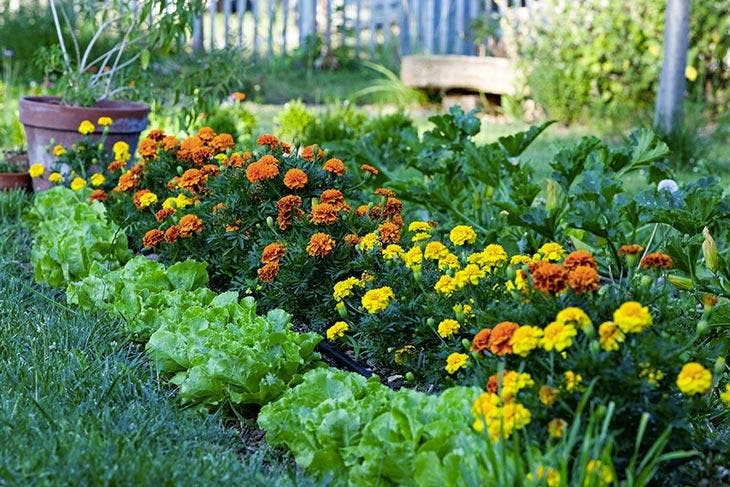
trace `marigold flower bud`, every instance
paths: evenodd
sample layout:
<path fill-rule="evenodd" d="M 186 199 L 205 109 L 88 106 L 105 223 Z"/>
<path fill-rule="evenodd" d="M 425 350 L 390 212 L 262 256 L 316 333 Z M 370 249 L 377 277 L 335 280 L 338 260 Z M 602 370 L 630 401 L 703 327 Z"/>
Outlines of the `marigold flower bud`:
<path fill-rule="evenodd" d="M 721 356 L 720 356 L 715 361 L 713 370 L 715 374 L 719 376 L 723 374 L 725 372 L 726 366 L 726 358 Z"/>
<path fill-rule="evenodd" d="M 643 275 L 640 280 L 640 283 L 641 287 L 645 288 L 649 288 L 652 284 L 653 280 L 652 276 L 648 275 Z"/>
<path fill-rule="evenodd" d="M 182 175 L 183 174 L 183 170 L 182 166 L 178 165 L 176 168 L 176 171 L 178 175 Z"/>
<path fill-rule="evenodd" d="M 683 290 L 688 290 L 692 289 L 693 285 L 692 279 L 676 275 L 668 275 L 667 278 L 672 285 L 678 289 Z"/>
<path fill-rule="evenodd" d="M 336 304 L 336 309 L 338 313 L 342 318 L 346 318 L 347 316 L 347 311 L 344 302 L 341 301 Z"/>
<path fill-rule="evenodd" d="M 546 195 L 546 204 L 545 206 L 547 211 L 551 211 L 557 208 L 559 200 L 559 188 L 556 182 L 551 179 L 546 179 L 546 187 L 545 191 Z"/>
<path fill-rule="evenodd" d="M 275 230 L 274 225 L 273 219 L 271 216 L 267 216 L 266 221 L 267 226 L 272 230 Z"/>
<path fill-rule="evenodd" d="M 696 332 L 698 336 L 702 336 L 706 334 L 709 329 L 709 324 L 707 320 L 703 319 L 702 319 L 698 321 L 696 328 Z"/>
<path fill-rule="evenodd" d="M 413 372 L 409 371 L 405 374 L 406 381 L 409 382 L 409 383 L 414 381 L 415 379 Z"/>

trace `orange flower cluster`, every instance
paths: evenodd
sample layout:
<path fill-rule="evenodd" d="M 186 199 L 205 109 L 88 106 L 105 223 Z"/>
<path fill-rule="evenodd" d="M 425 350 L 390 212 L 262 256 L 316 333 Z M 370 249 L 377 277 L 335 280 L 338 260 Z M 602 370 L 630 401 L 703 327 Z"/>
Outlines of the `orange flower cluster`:
<path fill-rule="evenodd" d="M 379 170 L 374 167 L 368 164 L 363 164 L 362 163 L 361 168 L 364 172 L 369 173 L 373 175 L 375 175 L 379 174 Z"/>
<path fill-rule="evenodd" d="M 660 252 L 654 252 L 648 254 L 642 258 L 640 264 L 642 268 L 647 269 L 654 268 L 658 268 L 671 269 L 673 264 L 672 258 L 669 256 Z"/>
<path fill-rule="evenodd" d="M 343 176 L 345 172 L 345 165 L 340 159 L 332 158 L 325 162 L 323 169 L 328 172 L 329 172 L 337 176 Z"/>
<path fill-rule="evenodd" d="M 384 244 L 397 244 L 400 240 L 400 234 L 402 227 L 391 221 L 389 221 L 382 224 L 378 229 L 380 237 L 380 241 Z"/>
<path fill-rule="evenodd" d="M 316 225 L 331 225 L 337 222 L 339 213 L 333 205 L 326 203 L 320 203 L 312 206 L 310 221 Z"/>
<path fill-rule="evenodd" d="M 203 222 L 197 215 L 188 214 L 183 216 L 180 220 L 178 224 L 179 234 L 182 237 L 189 237 L 195 233 L 202 231 L 203 227 Z"/>
<path fill-rule="evenodd" d="M 139 163 L 121 175 L 118 181 L 116 186 L 113 191 L 118 192 L 125 192 L 138 187 L 141 181 L 141 173 L 143 168 Z"/>
<path fill-rule="evenodd" d="M 331 236 L 326 233 L 319 232 L 312 235 L 306 249 L 308 254 L 313 257 L 325 257 L 330 254 L 333 250 L 336 242 Z"/>
<path fill-rule="evenodd" d="M 155 213 L 155 217 L 157 222 L 161 222 L 168 218 L 168 217 L 173 215 L 176 213 L 176 209 L 172 207 L 167 207 L 169 208 L 163 208 L 159 210 Z"/>
<path fill-rule="evenodd" d="M 236 145 L 233 138 L 230 134 L 224 133 L 215 136 L 210 142 L 210 147 L 217 153 L 224 153 L 228 150 L 233 148 Z"/>
<path fill-rule="evenodd" d="M 360 238 L 358 235 L 354 234 L 346 234 L 344 237 L 344 242 L 345 246 L 352 247 L 356 245 L 360 242 Z"/>
<path fill-rule="evenodd" d="M 157 156 L 157 142 L 148 136 L 148 137 L 140 141 L 138 152 L 141 157 L 145 160 L 150 160 Z"/>
<path fill-rule="evenodd" d="M 280 229 L 284 230 L 288 229 L 292 222 L 292 219 L 301 216 L 305 212 L 301 209 L 302 201 L 301 197 L 294 195 L 287 195 L 278 200 L 276 205 L 278 214 L 277 217 L 277 222 Z"/>
<path fill-rule="evenodd" d="M 177 180 L 177 184 L 179 187 L 189 191 L 192 193 L 198 193 L 203 189 L 207 180 L 207 175 L 201 170 L 192 168 L 185 171 Z"/>
<path fill-rule="evenodd" d="M 313 162 L 315 158 L 315 154 L 318 159 L 322 159 L 325 155 L 324 151 L 316 145 L 305 146 L 301 151 L 300 156 L 301 158 L 310 162 Z"/>
<path fill-rule="evenodd" d="M 499 323 L 492 328 L 486 328 L 481 330 L 474 336 L 471 346 L 471 350 L 478 353 L 482 353 L 486 350 L 498 356 L 502 356 L 512 353 L 512 346 L 510 343 L 512 336 L 519 327 L 517 323 L 507 321 Z"/>
<path fill-rule="evenodd" d="M 235 152 L 231 154 L 228 158 L 223 161 L 223 165 L 226 167 L 240 168 L 247 164 L 253 157 L 252 152 L 246 151 L 242 153 Z"/>
<path fill-rule="evenodd" d="M 272 156 L 266 155 L 257 161 L 249 165 L 246 170 L 246 178 L 252 183 L 275 178 L 279 173 L 278 160 Z"/>
<path fill-rule="evenodd" d="M 165 233 L 158 229 L 151 229 L 145 233 L 143 239 L 143 243 L 144 247 L 149 248 L 154 248 L 162 242 L 165 238 Z"/>
<path fill-rule="evenodd" d="M 306 173 L 302 170 L 298 168 L 292 168 L 287 171 L 284 176 L 283 181 L 284 185 L 288 188 L 293 190 L 296 189 L 301 189 L 305 187 L 308 181 L 308 177 Z"/>
<path fill-rule="evenodd" d="M 558 294 L 569 288 L 579 294 L 598 291 L 600 278 L 595 259 L 588 251 L 577 250 L 568 255 L 562 265 L 545 261 L 534 262 L 529 265 L 529 269 L 534 287 L 546 294 Z"/>
<path fill-rule="evenodd" d="M 625 255 L 636 255 L 642 252 L 645 249 L 641 245 L 635 244 L 626 244 L 621 246 L 618 250 L 618 256 Z"/>
<path fill-rule="evenodd" d="M 257 138 L 256 143 L 258 145 L 264 146 L 268 146 L 270 149 L 274 149 L 278 147 L 280 143 L 279 139 L 274 135 L 265 133 L 261 135 Z"/>
<path fill-rule="evenodd" d="M 261 261 L 264 265 L 256 271 L 260 280 L 264 282 L 272 282 L 279 272 L 279 262 L 286 252 L 285 248 L 277 241 L 266 246 L 262 252 Z"/>
<path fill-rule="evenodd" d="M 162 145 L 165 150 L 172 150 L 177 148 L 176 156 L 180 161 L 190 163 L 198 167 L 211 163 L 211 159 L 217 154 L 222 154 L 234 147 L 235 143 L 233 137 L 229 134 L 217 134 L 209 127 L 204 127 L 199 130 L 197 134 L 189 137 L 178 144 L 178 139 L 163 137 L 162 141 Z"/>
<path fill-rule="evenodd" d="M 110 172 L 114 172 L 118 171 L 122 169 L 126 166 L 126 162 L 121 160 L 116 160 L 112 162 L 107 166 L 107 170 Z"/>
<path fill-rule="evenodd" d="M 172 226 L 166 230 L 164 236 L 165 242 L 171 244 L 177 241 L 180 235 L 180 232 L 178 227 L 176 226 Z"/>
<path fill-rule="evenodd" d="M 337 212 L 342 211 L 349 212 L 350 208 L 347 204 L 341 191 L 334 189 L 325 189 L 320 196 L 320 202 L 328 204 L 334 207 Z"/>
<path fill-rule="evenodd" d="M 102 202 L 106 200 L 107 198 L 107 194 L 104 190 L 100 189 L 94 189 L 89 196 L 89 201 L 98 201 Z"/>

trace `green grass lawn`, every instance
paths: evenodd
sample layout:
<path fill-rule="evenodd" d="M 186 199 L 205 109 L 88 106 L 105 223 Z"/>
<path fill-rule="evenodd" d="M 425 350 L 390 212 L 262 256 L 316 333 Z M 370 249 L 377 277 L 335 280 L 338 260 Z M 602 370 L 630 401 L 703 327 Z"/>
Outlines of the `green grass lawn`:
<path fill-rule="evenodd" d="M 173 392 L 151 371 L 138 347 L 123 342 L 116 332 L 116 323 L 107 317 L 82 314 L 65 305 L 63 294 L 40 288 L 33 283 L 28 259 L 30 240 L 17 220 L 29 200 L 23 193 L 0 193 L 0 358 L 0 485 L 267 485 L 308 485 L 313 484 L 295 471 L 293 464 L 266 448 L 259 437 L 241 432 L 248 430 L 247 425 L 235 424 L 236 428 L 224 428 L 221 417 L 184 409 L 176 402 Z"/>

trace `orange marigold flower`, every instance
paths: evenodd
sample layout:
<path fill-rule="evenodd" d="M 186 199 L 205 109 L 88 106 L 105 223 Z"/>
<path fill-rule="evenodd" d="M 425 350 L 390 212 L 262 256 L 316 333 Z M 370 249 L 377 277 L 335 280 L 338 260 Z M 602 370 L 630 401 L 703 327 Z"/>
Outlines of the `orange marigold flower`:
<path fill-rule="evenodd" d="M 200 169 L 191 168 L 184 172 L 177 182 L 178 186 L 194 193 L 199 192 L 204 186 L 206 182 L 206 175 Z"/>
<path fill-rule="evenodd" d="M 368 164 L 361 164 L 361 169 L 365 172 L 375 175 L 379 174 L 379 170 L 374 167 Z"/>
<path fill-rule="evenodd" d="M 404 226 L 404 222 L 403 218 L 400 214 L 396 214 L 391 217 L 390 221 L 400 229 L 398 230 L 402 230 Z"/>
<path fill-rule="evenodd" d="M 275 136 L 271 134 L 266 134 L 266 133 L 259 136 L 256 141 L 257 145 L 265 146 L 269 146 L 271 149 L 276 148 L 279 144 L 279 139 Z"/>
<path fill-rule="evenodd" d="M 343 240 L 345 245 L 349 247 L 353 247 L 359 243 L 360 242 L 360 238 L 358 235 L 354 234 L 346 234 Z"/>
<path fill-rule="evenodd" d="M 325 154 L 324 151 L 315 144 L 308 146 L 304 147 L 301 151 L 300 157 L 305 160 L 312 162 L 314 159 L 316 153 L 317 158 L 323 158 Z"/>
<path fill-rule="evenodd" d="M 164 238 L 165 242 L 169 243 L 173 243 L 177 241 L 180 235 L 179 227 L 173 226 L 166 230 L 164 234 Z"/>
<path fill-rule="evenodd" d="M 335 174 L 337 176 L 343 176 L 345 172 L 345 167 L 344 163 L 340 160 L 335 158 L 332 158 L 325 162 L 323 169 L 328 172 Z"/>
<path fill-rule="evenodd" d="M 128 171 L 121 175 L 118 181 L 117 185 L 114 189 L 115 192 L 125 192 L 130 190 L 136 187 L 140 184 L 140 179 L 139 175 L 135 174 L 130 171 Z"/>
<path fill-rule="evenodd" d="M 576 267 L 568 273 L 568 285 L 574 291 L 579 294 L 599 290 L 599 276 L 597 271 L 595 268 L 588 265 L 582 265 L 577 267 Z"/>
<path fill-rule="evenodd" d="M 278 165 L 264 162 L 260 160 L 249 165 L 246 170 L 246 178 L 252 183 L 275 178 L 279 173 Z"/>
<path fill-rule="evenodd" d="M 369 209 L 367 205 L 361 205 L 356 208 L 355 213 L 356 215 L 360 217 L 364 216 L 368 214 Z"/>
<path fill-rule="evenodd" d="M 201 146 L 196 148 L 192 149 L 190 157 L 191 162 L 197 166 L 202 166 L 205 164 L 209 163 L 214 154 L 212 148 Z"/>
<path fill-rule="evenodd" d="M 237 168 L 243 167 L 253 156 L 251 152 L 247 151 L 241 154 L 237 152 L 233 153 L 224 163 L 225 166 Z"/>
<path fill-rule="evenodd" d="M 148 194 L 154 198 L 155 198 L 152 202 L 156 201 L 156 197 L 149 189 L 143 189 L 136 192 L 133 196 L 133 202 L 135 206 L 139 211 L 150 205 L 150 201 L 145 201 L 144 197 Z"/>
<path fill-rule="evenodd" d="M 203 230 L 203 222 L 197 215 L 188 214 L 183 216 L 180 220 L 178 225 L 179 233 L 181 237 L 190 237 L 193 233 L 197 233 Z"/>
<path fill-rule="evenodd" d="M 157 142 L 152 139 L 146 138 L 140 142 L 138 150 L 139 155 L 144 159 L 147 160 L 153 159 L 157 153 Z"/>
<path fill-rule="evenodd" d="M 259 279 L 263 282 L 269 283 L 273 281 L 278 274 L 279 270 L 279 265 L 278 261 L 273 261 L 271 262 L 265 263 L 262 267 L 257 270 L 257 274 Z"/>
<path fill-rule="evenodd" d="M 398 215 L 402 212 L 403 206 L 401 201 L 394 197 L 388 197 L 383 212 L 384 216 L 393 216 Z"/>
<path fill-rule="evenodd" d="M 618 255 L 636 255 L 643 252 L 644 248 L 640 245 L 636 244 L 626 244 L 621 246 L 618 250 Z"/>
<path fill-rule="evenodd" d="M 268 154 L 263 155 L 258 161 L 259 162 L 263 164 L 277 165 L 278 167 L 279 161 L 275 156 Z"/>
<path fill-rule="evenodd" d="M 490 336 L 492 331 L 490 328 L 486 328 L 479 331 L 473 338 L 471 346 L 472 351 L 480 353 L 487 349 L 489 344 Z"/>
<path fill-rule="evenodd" d="M 159 210 L 155 213 L 155 217 L 157 222 L 161 222 L 163 221 L 170 216 L 171 216 L 176 213 L 176 212 L 175 208 L 171 207 L 166 207 L 168 208 L 163 208 Z"/>
<path fill-rule="evenodd" d="M 377 195 L 386 198 L 395 198 L 397 194 L 393 190 L 385 188 L 377 188 L 373 193 Z"/>
<path fill-rule="evenodd" d="M 344 196 L 340 190 L 334 189 L 328 189 L 324 190 L 320 196 L 320 202 L 329 204 L 333 206 L 337 211 L 349 211 L 350 209 L 348 205 L 346 204 Z"/>
<path fill-rule="evenodd" d="M 187 138 L 181 142 L 177 152 L 176 157 L 182 161 L 186 162 L 190 162 L 192 159 L 192 154 L 193 150 L 203 146 L 203 142 L 201 138 L 196 136 L 192 136 Z"/>
<path fill-rule="evenodd" d="M 286 187 L 290 189 L 300 189 L 304 188 L 308 181 L 308 177 L 306 173 L 302 170 L 297 168 L 292 168 L 287 171 L 284 176 L 283 182 Z"/>
<path fill-rule="evenodd" d="M 215 138 L 216 134 L 214 130 L 210 127 L 205 126 L 201 128 L 198 132 L 197 136 L 203 141 L 207 143 L 211 141 Z"/>
<path fill-rule="evenodd" d="M 166 136 L 161 140 L 163 150 L 167 151 L 171 151 L 175 149 L 179 144 L 179 142 L 177 138 L 173 136 Z"/>
<path fill-rule="evenodd" d="M 226 207 L 225 203 L 219 202 L 212 207 L 212 212 L 215 213 L 216 213 L 225 209 Z"/>
<path fill-rule="evenodd" d="M 160 244 L 165 238 L 164 232 L 158 229 L 152 229 L 147 231 L 143 237 L 143 246 L 147 248 L 153 248 Z"/>
<path fill-rule="evenodd" d="M 283 152 L 283 153 L 288 154 L 290 154 L 292 150 L 292 148 L 290 144 L 283 142 L 280 141 L 280 145 Z"/>
<path fill-rule="evenodd" d="M 332 252 L 336 242 L 329 234 L 319 232 L 312 235 L 306 249 L 308 254 L 313 257 L 325 257 Z"/>
<path fill-rule="evenodd" d="M 130 168 L 130 172 L 133 174 L 137 176 L 141 176 L 144 171 L 144 164 L 140 163 L 134 165 Z"/>
<path fill-rule="evenodd" d="M 510 343 L 513 334 L 519 327 L 519 325 L 513 322 L 504 321 L 497 324 L 491 331 L 488 343 L 488 348 L 494 355 L 502 356 L 512 352 L 512 347 Z"/>
<path fill-rule="evenodd" d="M 201 171 L 204 175 L 209 176 L 215 176 L 219 174 L 220 172 L 220 167 L 214 164 L 207 164 L 203 166 L 202 165 Z"/>
<path fill-rule="evenodd" d="M 277 201 L 277 210 L 278 214 L 277 218 L 277 222 L 281 230 L 286 230 L 291 224 L 293 218 L 304 214 L 304 211 L 301 209 L 302 201 L 301 197 L 294 195 L 287 195 Z"/>
<path fill-rule="evenodd" d="M 146 138 L 157 142 L 161 141 L 165 138 L 165 134 L 163 130 L 159 129 L 153 129 L 147 134 Z"/>
<path fill-rule="evenodd" d="M 236 91 L 231 94 L 231 98 L 235 101 L 240 102 L 244 101 L 246 98 L 246 94 L 242 92 L 238 91 Z"/>
<path fill-rule="evenodd" d="M 210 141 L 209 145 L 215 152 L 220 153 L 226 152 L 229 149 L 233 148 L 235 144 L 233 137 L 229 134 L 223 133 L 216 136 Z"/>
<path fill-rule="evenodd" d="M 372 220 L 376 220 L 380 218 L 382 211 L 382 207 L 379 205 L 377 205 L 372 207 L 369 211 L 369 216 Z"/>
<path fill-rule="evenodd" d="M 563 263 L 563 267 L 569 271 L 571 271 L 578 267 L 583 266 L 588 266 L 597 269 L 597 265 L 595 259 L 591 253 L 584 250 L 576 250 L 578 251 L 571 252 L 566 258 Z"/>
<path fill-rule="evenodd" d="M 89 201 L 98 201 L 102 202 L 106 200 L 107 198 L 107 194 L 104 190 L 100 189 L 94 189 L 89 196 Z"/>
<path fill-rule="evenodd" d="M 394 244 L 400 242 L 400 228 L 392 222 L 387 222 L 382 224 L 379 228 L 380 240 L 383 244 Z"/>
<path fill-rule="evenodd" d="M 239 225 L 227 225 L 225 226 L 226 232 L 230 233 L 238 231 L 240 229 Z"/>
<path fill-rule="evenodd" d="M 567 283 L 567 272 L 562 266 L 545 261 L 540 261 L 530 265 L 530 271 L 535 288 L 547 294 L 557 294 L 566 289 Z"/>
<path fill-rule="evenodd" d="M 268 263 L 277 261 L 285 255 L 286 251 L 282 245 L 278 242 L 274 242 L 267 245 L 264 249 L 262 253 L 261 260 L 262 263 Z"/>
<path fill-rule="evenodd" d="M 649 254 L 642 258 L 640 263 L 642 268 L 646 269 L 651 268 L 658 268 L 671 269 L 673 263 L 671 257 L 667 255 L 660 252 L 654 252 Z"/>
<path fill-rule="evenodd" d="M 116 160 L 112 162 L 107 166 L 107 170 L 110 172 L 115 172 L 122 169 L 126 166 L 126 161 Z"/>
<path fill-rule="evenodd" d="M 313 205 L 310 220 L 313 223 L 317 225 L 331 225 L 338 221 L 338 212 L 335 207 L 327 203 L 321 203 L 319 204 Z"/>
<path fill-rule="evenodd" d="M 172 191 L 177 187 L 179 178 L 175 177 L 172 177 L 166 184 L 166 188 L 170 191 Z"/>

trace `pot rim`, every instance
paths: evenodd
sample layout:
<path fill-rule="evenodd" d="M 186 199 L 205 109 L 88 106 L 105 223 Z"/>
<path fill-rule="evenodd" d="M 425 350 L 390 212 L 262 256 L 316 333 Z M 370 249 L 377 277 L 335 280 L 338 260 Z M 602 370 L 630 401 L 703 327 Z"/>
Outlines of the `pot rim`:
<path fill-rule="evenodd" d="M 140 111 L 149 112 L 150 108 L 147 104 L 141 102 L 114 100 L 98 100 L 94 106 L 86 107 L 74 105 L 62 105 L 60 97 L 52 96 L 24 96 L 20 98 L 20 103 L 25 104 L 36 104 L 46 106 L 54 106 L 68 110 L 97 112 L 101 115 L 107 114 L 110 110 L 121 111 Z"/>

